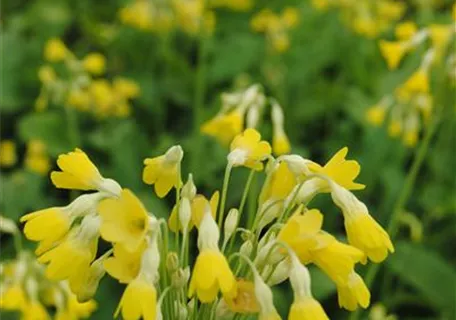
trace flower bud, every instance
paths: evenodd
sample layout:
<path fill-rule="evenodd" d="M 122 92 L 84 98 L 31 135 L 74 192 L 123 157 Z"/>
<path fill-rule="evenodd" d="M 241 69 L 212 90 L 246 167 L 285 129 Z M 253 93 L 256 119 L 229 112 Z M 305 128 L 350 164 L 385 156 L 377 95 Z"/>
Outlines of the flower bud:
<path fill-rule="evenodd" d="M 18 230 L 16 225 L 13 220 L 10 219 L 3 216 L 0 216 L 0 230 L 1 232 L 14 234 L 17 233 Z"/>
<path fill-rule="evenodd" d="M 225 220 L 224 229 L 224 241 L 228 241 L 231 237 L 235 230 L 237 226 L 238 221 L 239 211 L 234 208 L 229 211 L 229 212 Z"/>
<path fill-rule="evenodd" d="M 189 267 L 187 267 L 184 269 L 180 268 L 173 273 L 171 278 L 173 287 L 177 288 L 178 289 L 183 288 L 188 282 L 190 276 L 190 272 Z"/>
<path fill-rule="evenodd" d="M 166 264 L 167 270 L 171 273 L 175 271 L 179 268 L 179 261 L 178 256 L 176 252 L 169 252 L 166 259 Z"/>
<path fill-rule="evenodd" d="M 103 265 L 105 258 L 103 256 L 93 262 L 89 269 L 86 272 L 85 278 L 80 288 L 73 288 L 77 290 L 71 290 L 76 293 L 77 299 L 80 302 L 85 302 L 93 298 L 98 288 L 100 281 L 106 272 Z"/>
<path fill-rule="evenodd" d="M 177 312 L 177 319 L 180 320 L 184 320 L 188 319 L 188 311 L 186 307 L 182 302 L 176 301 L 174 303 L 174 307 Z"/>
<path fill-rule="evenodd" d="M 189 174 L 188 179 L 185 185 L 182 187 L 181 194 L 182 197 L 185 197 L 191 200 L 196 196 L 197 189 L 194 183 L 192 174 Z"/>
<path fill-rule="evenodd" d="M 191 218 L 191 206 L 189 198 L 185 197 L 184 196 L 181 200 L 179 208 L 179 220 L 181 225 L 184 230 L 187 229 Z"/>
<path fill-rule="evenodd" d="M 183 157 L 183 151 L 180 145 L 170 147 L 165 154 L 165 158 L 168 163 L 173 163 L 173 164 L 181 162 Z"/>
<path fill-rule="evenodd" d="M 269 278 L 267 282 L 268 286 L 274 286 L 281 283 L 286 280 L 289 276 L 290 272 L 290 263 L 289 259 L 284 259 L 276 265 L 274 270 L 272 274 Z"/>
<path fill-rule="evenodd" d="M 295 177 L 299 179 L 301 177 L 307 175 L 311 173 L 308 167 L 308 165 L 309 161 L 298 155 L 293 154 L 291 155 L 285 155 L 280 157 L 279 159 L 286 162 L 287 165 L 290 170 L 295 176 Z"/>
<path fill-rule="evenodd" d="M 239 252 L 244 255 L 249 257 L 253 249 L 253 244 L 251 240 L 246 240 L 241 246 Z"/>

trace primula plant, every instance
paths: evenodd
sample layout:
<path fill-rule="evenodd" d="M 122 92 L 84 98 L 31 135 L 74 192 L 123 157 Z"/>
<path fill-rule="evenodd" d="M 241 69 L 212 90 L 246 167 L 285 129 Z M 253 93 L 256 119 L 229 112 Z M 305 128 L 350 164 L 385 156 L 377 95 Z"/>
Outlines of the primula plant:
<path fill-rule="evenodd" d="M 85 303 L 95 296 L 99 281 L 107 274 L 127 285 L 113 316 L 121 314 L 124 319 L 227 319 L 257 313 L 260 319 L 281 319 L 274 306 L 272 287 L 289 280 L 294 296 L 288 319 L 329 319 L 318 301 L 312 297 L 311 280 L 306 265 L 315 264 L 336 284 L 340 307 L 353 311 L 359 307 L 366 308 L 370 305 L 370 293 L 363 280 L 356 271 L 356 264 L 381 263 L 395 249 L 388 235 L 369 213 L 368 207 L 351 192 L 366 187 L 355 181 L 360 171 L 358 161 L 346 159 L 348 148 L 341 148 L 324 166 L 295 154 L 282 155 L 275 159 L 271 154 L 271 147 L 256 130 L 249 128 L 235 136 L 231 143 L 220 198 L 217 190 L 210 199 L 198 192 L 190 173 L 185 184 L 182 180 L 181 165 L 184 153 L 180 146 L 172 146 L 165 154 L 144 160 L 143 182 L 153 186 L 157 196 L 161 199 L 174 190 L 176 201 L 168 219 L 159 218 L 149 211 L 132 191 L 119 185 L 115 180 L 103 177 L 86 153 L 79 149 L 59 156 L 57 164 L 62 171 L 51 172 L 51 179 L 56 188 L 89 191 L 76 198 L 68 206 L 47 208 L 22 216 L 25 237 L 39 243 L 36 252 L 38 261 L 47 267 L 35 263 L 37 269 L 44 268 L 43 275 L 50 281 L 65 281 L 69 294 L 77 298 L 78 303 Z M 343 215 L 348 243 L 341 241 L 322 228 L 324 215 L 311 202 L 319 194 L 328 194 Z M 233 208 L 226 208 L 226 200 L 234 186 L 230 184 L 231 171 L 243 166 L 250 169 L 241 202 Z M 257 205 L 253 215 L 245 215 L 246 200 L 254 190 L 250 186 L 253 176 L 261 173 L 265 176 L 261 191 L 255 195 Z M 195 258 L 190 250 L 194 232 L 197 238 L 198 253 Z M 110 243 L 110 248 L 104 252 L 99 252 L 97 243 L 101 241 Z M 7 287 L 6 295 L 17 287 L 12 285 Z"/>

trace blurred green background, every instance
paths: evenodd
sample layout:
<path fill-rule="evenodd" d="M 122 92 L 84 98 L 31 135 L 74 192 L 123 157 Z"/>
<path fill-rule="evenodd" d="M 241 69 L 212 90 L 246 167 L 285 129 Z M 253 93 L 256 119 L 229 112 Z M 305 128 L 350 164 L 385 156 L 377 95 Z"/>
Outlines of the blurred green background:
<path fill-rule="evenodd" d="M 69 203 L 70 193 L 53 188 L 47 174 L 36 173 L 26 166 L 27 142 L 37 139 L 44 143 L 54 170 L 57 155 L 79 147 L 83 148 L 105 176 L 114 178 L 123 186 L 132 189 L 157 216 L 169 215 L 172 199 L 159 200 L 141 179 L 144 158 L 158 155 L 174 144 L 181 144 L 185 151 L 183 172 L 192 172 L 198 189 L 206 194 L 221 187 L 226 150 L 213 139 L 196 133 L 198 125 L 214 116 L 220 107 L 220 93 L 229 92 L 239 80 L 262 84 L 267 95 L 276 97 L 284 109 L 286 131 L 291 141 L 293 152 L 323 164 L 342 146 L 349 146 L 349 158 L 359 160 L 362 169 L 359 181 L 368 187 L 357 194 L 368 206 L 372 215 L 383 225 L 387 224 L 415 154 L 415 150 L 388 136 L 385 128 L 372 127 L 365 120 L 365 110 L 406 78 L 417 65 L 418 54 L 410 56 L 397 72 L 388 70 L 375 40 L 356 34 L 341 21 L 338 10 L 318 11 L 308 1 L 257 1 L 251 10 L 241 12 L 219 7 L 214 10 L 216 19 L 214 32 L 206 42 L 205 90 L 199 119 L 194 120 L 195 92 L 198 74 L 199 38 L 182 32 L 156 33 L 139 30 L 121 23 L 117 12 L 130 2 L 117 0 L 108 2 L 89 0 L 70 0 L 3 1 L 1 16 L 1 139 L 15 141 L 19 158 L 14 166 L 2 168 L 0 213 L 17 221 L 21 215 L 41 208 Z M 396 252 L 384 262 L 372 287 L 372 306 L 379 302 L 400 319 L 455 319 L 455 250 L 456 232 L 455 125 L 454 94 L 433 138 L 399 225 L 399 233 L 395 240 Z M 81 140 L 79 146 L 72 141 L 69 120 L 63 108 L 52 104 L 42 112 L 35 111 L 34 104 L 40 92 L 39 67 L 45 64 L 43 51 L 46 41 L 53 37 L 61 38 L 70 50 L 80 58 L 90 52 L 101 52 L 106 58 L 106 78 L 111 79 L 120 75 L 136 81 L 142 90 L 139 97 L 132 100 L 132 114 L 124 118 L 98 118 L 83 112 L 74 112 Z M 265 7 L 279 13 L 286 5 L 299 9 L 299 25 L 289 32 L 290 49 L 281 54 L 271 54 L 263 34 L 252 31 L 249 24 L 253 15 Z M 316 270 L 312 270 L 314 293 L 332 319 L 346 319 L 350 313 L 338 308 L 335 288 L 327 278 Z M 109 319 L 115 309 L 123 289 L 115 280 L 105 277 L 96 298 L 100 306 L 92 319 Z M 446 18 L 452 1 L 441 1 L 423 11 L 416 1 L 408 1 L 406 16 L 420 24 Z M 343 218 L 326 197 L 316 199 L 325 214 L 325 229 L 343 234 Z M 292 298 L 291 291 L 279 288 L 275 296 L 279 310 L 285 313 Z M 5 235 L 1 237 L 2 260 L 13 256 L 12 239 Z M 243 188 L 231 188 L 229 203 L 239 203 Z M 232 184 L 243 185 L 247 171 L 235 171 Z M 270 120 L 264 120 L 260 130 L 266 139 L 271 140 Z M 387 29 L 384 38 L 392 33 Z"/>

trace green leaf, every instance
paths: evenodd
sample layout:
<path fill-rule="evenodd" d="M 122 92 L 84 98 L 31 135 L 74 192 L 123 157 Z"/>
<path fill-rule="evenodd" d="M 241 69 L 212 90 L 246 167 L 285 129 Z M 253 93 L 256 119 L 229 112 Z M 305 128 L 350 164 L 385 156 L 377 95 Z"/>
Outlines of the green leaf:
<path fill-rule="evenodd" d="M 34 139 L 42 140 L 46 144 L 49 154 L 54 157 L 69 150 L 73 147 L 68 136 L 66 124 L 62 114 L 56 111 L 49 111 L 42 113 L 32 113 L 25 116 L 20 120 L 18 127 L 20 138 L 25 142 Z"/>
<path fill-rule="evenodd" d="M 418 245 L 405 242 L 401 242 L 396 245 L 396 251 L 387 261 L 387 266 L 404 281 L 416 288 L 434 307 L 454 317 L 448 317 L 454 319 L 455 311 L 454 299 L 455 297 L 454 293 L 456 277 L 456 270 L 437 254 L 429 249 Z"/>

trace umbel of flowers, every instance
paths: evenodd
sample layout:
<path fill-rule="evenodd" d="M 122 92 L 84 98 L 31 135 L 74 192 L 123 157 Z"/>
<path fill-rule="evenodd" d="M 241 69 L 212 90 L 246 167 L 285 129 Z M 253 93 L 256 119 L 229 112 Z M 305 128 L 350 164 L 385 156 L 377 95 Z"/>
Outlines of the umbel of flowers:
<path fill-rule="evenodd" d="M 416 145 L 421 128 L 428 122 L 433 112 L 436 87 L 431 85 L 432 72 L 436 69 L 443 67 L 444 71 L 440 76 L 446 81 L 456 81 L 456 57 L 454 45 L 456 30 L 455 26 L 456 18 L 456 4 L 453 10 L 453 21 L 447 24 L 431 24 L 420 29 L 413 21 L 408 21 L 398 24 L 395 29 L 395 36 L 397 40 L 392 41 L 380 40 L 379 45 L 380 50 L 386 61 L 388 68 L 392 70 L 397 69 L 406 55 L 420 49 L 424 49 L 418 66 L 410 76 L 392 92 L 382 97 L 378 103 L 367 110 L 367 119 L 371 124 L 381 126 L 387 117 L 388 125 L 388 133 L 393 137 L 401 136 L 405 145 L 412 147 Z"/>
<path fill-rule="evenodd" d="M 376 38 L 384 32 L 388 30 L 391 26 L 403 16 L 407 8 L 405 2 L 390 0 L 378 0 L 374 1 L 368 0 L 312 0 L 312 5 L 319 10 L 328 10 L 332 8 L 336 8 L 340 11 L 340 15 L 343 22 L 357 33 L 368 38 Z"/>
<path fill-rule="evenodd" d="M 58 320 L 79 319 L 88 318 L 97 307 L 96 302 L 88 298 L 83 302 L 79 302 L 74 293 L 71 291 L 67 281 L 51 281 L 45 274 L 44 266 L 38 262 L 32 253 L 21 248 L 21 237 L 18 229 L 13 221 L 0 216 L 0 231 L 3 233 L 9 233 L 13 235 L 15 240 L 17 255 L 15 259 L 4 261 L 0 264 L 0 310 L 8 312 L 19 312 L 23 320 L 42 320 L 51 319 L 47 307 L 51 307 L 55 309 L 55 313 L 54 318 Z"/>
<path fill-rule="evenodd" d="M 137 97 L 140 90 L 138 85 L 131 80 L 120 77 L 114 78 L 112 82 L 102 77 L 106 68 L 106 59 L 102 54 L 93 52 L 88 54 L 82 59 L 78 59 L 65 45 L 60 39 L 52 38 L 46 44 L 44 50 L 44 57 L 48 64 L 44 65 L 39 69 L 38 76 L 42 85 L 40 93 L 35 103 L 36 110 L 40 111 L 46 108 L 51 104 L 73 108 L 82 111 L 91 113 L 98 117 L 127 117 L 131 111 L 130 99 Z"/>
<path fill-rule="evenodd" d="M 272 158 L 270 146 L 255 129 L 249 128 L 237 135 L 231 143 L 220 198 L 217 190 L 210 199 L 199 193 L 190 173 L 186 182 L 182 181 L 181 166 L 183 151 L 180 146 L 173 146 L 165 154 L 146 159 L 143 175 L 144 182 L 154 187 L 156 195 L 162 199 L 175 189 L 176 202 L 168 220 L 156 218 L 130 190 L 121 187 L 117 182 L 102 175 L 84 152 L 79 149 L 59 157 L 57 163 L 61 171 L 51 172 L 51 180 L 57 188 L 88 191 L 66 206 L 45 209 L 23 216 L 25 237 L 39 243 L 36 253 L 40 262 L 46 264 L 45 275 L 50 280 L 68 281 L 70 289 L 80 302 L 89 300 L 95 294 L 99 281 L 106 273 L 126 286 L 115 315 L 121 314 L 126 320 L 147 319 L 230 319 L 233 315 L 258 314 L 259 319 L 281 319 L 273 304 L 273 286 L 289 280 L 295 296 L 287 318 L 293 320 L 329 318 L 318 301 L 313 298 L 310 285 L 311 281 L 306 265 L 314 264 L 329 276 L 337 286 L 340 306 L 348 310 L 369 307 L 370 293 L 356 269 L 358 263 L 381 263 L 394 248 L 388 235 L 370 214 L 367 207 L 351 192 L 365 187 L 355 181 L 361 169 L 357 161 L 346 159 L 348 148 L 341 148 L 326 164 L 322 165 L 295 154 Z M 310 204 L 318 194 L 329 194 L 343 216 L 348 243 L 343 242 L 322 229 L 324 214 Z M 250 172 L 241 202 L 233 207 L 227 208 L 227 200 L 233 187 L 230 183 L 231 172 L 239 167 L 249 168 Z M 257 210 L 248 214 L 244 206 L 248 194 L 255 191 L 249 187 L 252 176 L 265 173 L 265 180 L 257 199 Z M 192 232 L 196 233 L 198 252 L 195 259 L 189 251 Z M 97 243 L 101 238 L 113 247 L 105 252 L 98 252 Z"/>
<path fill-rule="evenodd" d="M 246 88 L 241 88 L 229 93 L 223 93 L 221 96 L 221 107 L 216 116 L 201 125 L 201 132 L 217 139 L 223 146 L 228 146 L 235 136 L 239 134 L 246 128 L 258 128 L 261 124 L 263 115 L 267 106 L 270 106 L 270 111 L 273 129 L 272 150 L 275 155 L 282 155 L 291 152 L 291 146 L 288 138 L 285 132 L 283 109 L 275 99 L 265 96 L 262 86 L 258 84 L 254 84 Z"/>

